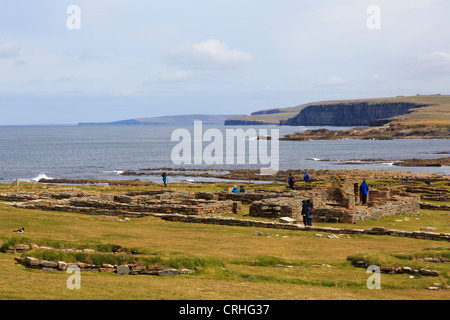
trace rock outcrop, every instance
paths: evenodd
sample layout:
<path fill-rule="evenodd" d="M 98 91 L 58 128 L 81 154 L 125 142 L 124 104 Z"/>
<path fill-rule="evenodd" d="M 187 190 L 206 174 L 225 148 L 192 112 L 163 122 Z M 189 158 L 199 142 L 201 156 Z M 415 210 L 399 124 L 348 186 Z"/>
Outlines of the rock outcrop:
<path fill-rule="evenodd" d="M 362 140 L 382 140 L 405 139 L 448 139 L 450 136 L 450 127 L 431 125 L 423 125 L 412 127 L 399 124 L 390 124 L 385 126 L 375 127 L 363 127 L 339 130 L 319 129 L 293 133 L 280 138 L 281 141 L 298 141 L 321 140 L 357 139 Z"/>

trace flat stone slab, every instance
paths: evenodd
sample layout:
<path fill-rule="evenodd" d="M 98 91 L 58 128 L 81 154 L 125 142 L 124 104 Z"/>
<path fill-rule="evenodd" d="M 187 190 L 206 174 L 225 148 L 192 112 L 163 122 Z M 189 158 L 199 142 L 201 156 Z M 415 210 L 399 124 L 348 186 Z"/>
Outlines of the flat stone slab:
<path fill-rule="evenodd" d="M 282 217 L 278 219 L 280 220 L 279 221 L 282 223 L 290 223 L 294 224 L 297 223 L 297 220 L 289 217 Z"/>
<path fill-rule="evenodd" d="M 180 272 L 176 269 L 166 269 L 158 271 L 158 276 L 175 276 L 179 275 Z"/>
<path fill-rule="evenodd" d="M 121 266 L 117 266 L 117 274 L 124 275 L 128 275 L 130 273 L 130 269 L 128 265 L 119 265 Z"/>

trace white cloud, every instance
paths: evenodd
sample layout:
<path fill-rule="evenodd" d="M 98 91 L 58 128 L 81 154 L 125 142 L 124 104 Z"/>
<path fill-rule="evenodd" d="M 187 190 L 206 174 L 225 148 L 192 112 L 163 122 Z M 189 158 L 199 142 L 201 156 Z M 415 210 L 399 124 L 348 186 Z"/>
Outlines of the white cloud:
<path fill-rule="evenodd" d="M 418 55 L 418 62 L 422 68 L 426 68 L 432 71 L 442 72 L 446 72 L 450 71 L 450 53 L 444 52 L 435 51 L 428 53 Z"/>
<path fill-rule="evenodd" d="M 8 44 L 1 45 L 0 48 L 0 58 L 15 58 L 19 57 L 20 47 L 18 44 L 14 43 L 6 43 Z"/>
<path fill-rule="evenodd" d="M 319 84 L 324 85 L 339 85 L 344 84 L 347 82 L 344 78 L 336 76 L 330 76 L 330 77 L 325 79 L 321 79 L 319 80 Z"/>
<path fill-rule="evenodd" d="M 254 62 L 254 57 L 249 53 L 236 49 L 231 49 L 224 43 L 218 40 L 212 39 L 197 43 L 189 43 L 174 50 L 166 56 L 170 64 L 181 65 L 189 69 L 239 69 Z"/>
<path fill-rule="evenodd" d="M 428 77 L 441 76 L 446 76 L 450 75 L 450 52 L 434 51 L 403 58 L 398 64 L 400 71 L 404 76 L 409 77 L 412 75 L 417 76 L 424 76 Z"/>

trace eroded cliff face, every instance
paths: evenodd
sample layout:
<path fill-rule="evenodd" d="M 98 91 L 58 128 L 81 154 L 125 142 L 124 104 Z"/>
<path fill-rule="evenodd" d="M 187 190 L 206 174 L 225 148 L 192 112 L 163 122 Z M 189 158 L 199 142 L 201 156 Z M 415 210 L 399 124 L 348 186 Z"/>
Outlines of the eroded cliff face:
<path fill-rule="evenodd" d="M 280 121 L 280 125 L 303 126 L 365 126 L 382 125 L 388 122 L 386 119 L 411 112 L 415 108 L 420 108 L 428 105 L 408 103 L 372 103 L 362 102 L 360 103 L 349 103 L 322 105 L 311 105 L 305 108 L 296 116 L 287 120 Z"/>

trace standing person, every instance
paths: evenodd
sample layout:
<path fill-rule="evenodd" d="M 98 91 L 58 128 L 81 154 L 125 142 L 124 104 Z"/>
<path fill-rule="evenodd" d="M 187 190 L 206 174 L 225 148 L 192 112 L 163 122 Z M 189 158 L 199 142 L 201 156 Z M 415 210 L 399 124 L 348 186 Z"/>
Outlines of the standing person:
<path fill-rule="evenodd" d="M 231 192 L 234 193 L 239 193 L 239 189 L 238 189 L 237 185 L 235 185 Z"/>
<path fill-rule="evenodd" d="M 288 184 L 291 189 L 294 190 L 295 179 L 294 178 L 290 173 L 289 175 Z"/>
<path fill-rule="evenodd" d="M 310 180 L 310 178 L 308 172 L 306 171 L 304 175 L 304 180 L 305 182 L 309 182 Z"/>
<path fill-rule="evenodd" d="M 304 200 L 302 202 L 302 209 L 301 214 L 303 217 L 303 222 L 304 226 L 307 226 L 306 208 L 306 202 L 308 201 Z"/>
<path fill-rule="evenodd" d="M 306 211 L 307 226 L 312 226 L 312 220 L 314 216 L 313 217 L 314 211 L 314 207 L 312 202 L 308 199 L 306 202 L 306 207 L 305 211 Z"/>
<path fill-rule="evenodd" d="M 360 187 L 360 191 L 362 199 L 362 204 L 366 204 L 367 202 L 367 197 L 369 189 L 370 189 L 368 185 L 364 179 L 363 182 Z"/>
<path fill-rule="evenodd" d="M 165 187 L 167 187 L 167 175 L 165 171 L 162 175 L 163 182 Z"/>

